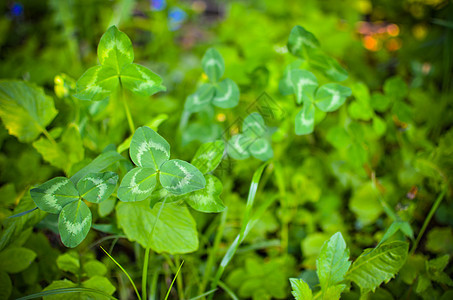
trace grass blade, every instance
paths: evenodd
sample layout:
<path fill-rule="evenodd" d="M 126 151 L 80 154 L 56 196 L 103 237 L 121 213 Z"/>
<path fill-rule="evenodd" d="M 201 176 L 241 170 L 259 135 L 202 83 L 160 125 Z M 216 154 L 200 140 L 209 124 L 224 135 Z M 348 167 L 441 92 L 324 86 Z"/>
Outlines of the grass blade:
<path fill-rule="evenodd" d="M 176 280 L 176 278 L 177 278 L 184 263 L 184 261 L 182 261 L 178 269 L 168 290 L 166 296 L 164 300 L 167 300 L 169 296 L 173 285 Z"/>

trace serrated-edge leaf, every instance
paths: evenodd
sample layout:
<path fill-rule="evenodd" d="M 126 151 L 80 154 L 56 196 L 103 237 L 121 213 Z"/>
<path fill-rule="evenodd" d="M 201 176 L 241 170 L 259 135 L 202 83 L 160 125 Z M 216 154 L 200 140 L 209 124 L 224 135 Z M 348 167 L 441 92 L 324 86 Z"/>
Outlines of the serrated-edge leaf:
<path fill-rule="evenodd" d="M 408 252 L 409 243 L 398 241 L 387 243 L 372 251 L 374 249 L 366 249 L 354 262 L 346 275 L 346 279 L 354 281 L 361 289 L 362 293 L 366 293 L 370 291 L 374 291 L 383 281 L 388 282 L 399 270 L 404 264 L 406 260 Z"/>
<path fill-rule="evenodd" d="M 52 179 L 37 187 L 30 190 L 30 194 L 33 200 L 38 207 L 42 210 L 51 213 L 56 214 L 60 212 L 64 206 L 71 202 L 75 201 L 79 199 L 79 194 L 73 183 L 68 179 L 64 177 L 57 177 Z"/>
<path fill-rule="evenodd" d="M 296 300 L 309 300 L 313 299 L 313 296 L 312 291 L 309 286 L 303 279 L 295 278 L 289 278 L 292 290 L 292 294 Z"/>

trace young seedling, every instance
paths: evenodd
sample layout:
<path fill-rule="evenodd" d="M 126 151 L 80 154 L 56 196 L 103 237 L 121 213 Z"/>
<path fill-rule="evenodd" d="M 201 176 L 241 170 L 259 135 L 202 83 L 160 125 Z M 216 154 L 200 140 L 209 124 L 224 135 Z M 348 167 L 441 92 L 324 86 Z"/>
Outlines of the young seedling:
<path fill-rule="evenodd" d="M 259 113 L 255 112 L 245 118 L 242 127 L 242 134 L 238 134 L 232 137 L 228 143 L 228 153 L 232 158 L 240 160 L 245 159 L 252 156 L 263 161 L 268 160 L 273 157 L 273 152 L 269 137 L 269 131 L 262 117 Z"/>
<path fill-rule="evenodd" d="M 196 91 L 187 98 L 185 105 L 185 110 L 189 112 L 198 112 L 206 108 L 206 106 L 211 105 L 223 108 L 231 108 L 236 106 L 239 102 L 240 93 L 237 84 L 231 79 L 227 78 L 219 82 L 219 79 L 223 76 L 225 69 L 224 61 L 220 53 L 213 48 L 209 48 L 206 52 L 202 60 L 202 66 L 211 83 L 202 84 Z"/>
<path fill-rule="evenodd" d="M 148 127 L 141 127 L 136 130 L 131 141 L 130 150 L 130 156 L 132 160 L 137 167 L 130 170 L 123 178 L 118 191 L 118 198 L 124 202 L 133 202 L 145 200 L 152 194 L 157 184 L 158 178 L 163 188 L 172 194 L 181 195 L 202 189 L 206 186 L 206 181 L 203 175 L 196 167 L 189 163 L 178 159 L 174 159 L 170 160 L 170 145 L 165 139 L 153 130 Z"/>
<path fill-rule="evenodd" d="M 297 104 L 303 106 L 296 116 L 295 121 L 295 131 L 297 135 L 311 134 L 314 130 L 315 120 L 315 113 L 317 109 L 323 112 L 333 112 L 343 105 L 347 97 L 351 96 L 351 89 L 336 83 L 328 83 L 319 87 L 318 80 L 314 74 L 306 70 L 298 69 L 298 62 L 288 66 L 282 79 L 279 86 L 280 92 L 284 95 L 295 94 Z M 304 58 L 308 65 L 316 68 L 320 66 L 319 59 L 329 63 L 321 69 L 328 78 L 340 81 L 347 78 L 347 72 L 345 76 L 337 75 L 345 72 L 336 61 L 325 55 L 319 48 L 319 43 L 312 33 L 299 26 L 295 26 L 291 32 L 288 42 L 288 48 L 292 54 Z M 344 71 L 339 72 L 339 68 Z M 328 66 L 332 67 L 329 70 Z"/>
<path fill-rule="evenodd" d="M 102 173 L 89 173 L 78 181 L 76 186 L 71 180 L 64 177 L 57 177 L 52 179 L 37 187 L 30 190 L 30 194 L 37 207 L 46 212 L 54 214 L 59 214 L 58 227 L 62 241 L 65 246 L 73 248 L 80 244 L 84 240 L 90 229 L 92 218 L 91 212 L 89 208 L 83 200 L 93 203 L 100 203 L 108 198 L 113 192 L 116 186 L 118 179 L 118 175 L 112 172 L 106 172 Z"/>
<path fill-rule="evenodd" d="M 143 66 L 133 63 L 134 59 L 134 53 L 131 41 L 127 35 L 116 28 L 116 26 L 111 26 L 103 35 L 99 43 L 97 52 L 100 65 L 92 67 L 85 72 L 79 79 L 76 84 L 76 93 L 74 96 L 82 100 L 86 100 L 97 101 L 105 99 L 118 90 L 122 91 L 126 89 L 137 95 L 144 96 L 150 96 L 160 91 L 165 91 L 166 89 L 162 84 L 162 79 L 150 70 Z M 131 132 L 135 130 L 127 104 L 124 97 L 122 96 Z"/>

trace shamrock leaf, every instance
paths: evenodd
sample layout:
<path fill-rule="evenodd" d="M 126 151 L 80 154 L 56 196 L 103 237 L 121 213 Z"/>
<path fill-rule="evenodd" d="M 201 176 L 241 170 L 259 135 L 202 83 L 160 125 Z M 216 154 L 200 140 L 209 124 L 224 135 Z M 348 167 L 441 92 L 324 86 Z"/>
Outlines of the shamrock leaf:
<path fill-rule="evenodd" d="M 266 136 L 268 131 L 268 129 L 262 117 L 259 113 L 254 112 L 245 118 L 242 128 L 243 132 L 242 134 L 238 134 L 232 137 L 228 143 L 228 147 L 227 149 L 228 153 L 232 158 L 240 160 L 248 158 L 251 155 L 256 158 L 265 161 L 273 157 L 273 151 L 270 142 Z"/>
<path fill-rule="evenodd" d="M 317 107 L 322 111 L 327 112 L 331 112 L 336 110 L 342 105 L 343 105 L 347 97 L 349 97 L 352 93 L 351 89 L 340 85 L 335 83 L 329 83 L 320 87 L 316 92 L 316 97 L 315 102 Z"/>
<path fill-rule="evenodd" d="M 213 48 L 209 48 L 202 59 L 202 65 L 203 69 L 210 80 L 212 82 L 217 82 L 219 79 L 223 74 L 225 70 L 225 66 L 223 58 L 219 52 L 215 49 Z"/>
<path fill-rule="evenodd" d="M 130 40 L 126 34 L 120 31 L 114 26 L 111 26 L 101 38 L 98 47 L 98 57 L 101 65 L 90 68 L 79 79 L 76 84 L 76 93 L 74 96 L 82 100 L 88 100 L 97 101 L 105 99 L 119 87 L 127 89 L 138 95 L 145 96 L 150 96 L 160 91 L 166 91 L 165 87 L 161 85 L 162 79 L 148 69 L 140 65 L 133 63 L 134 55 L 132 44 Z"/>
<path fill-rule="evenodd" d="M 99 203 L 107 199 L 113 192 L 116 186 L 118 179 L 118 174 L 111 172 L 106 172 L 104 173 L 90 173 L 81 179 L 77 184 L 77 189 L 81 197 L 90 202 L 95 203 Z"/>
<path fill-rule="evenodd" d="M 92 216 L 91 212 L 87 205 L 81 200 L 77 200 L 70 203 L 63 208 L 59 216 L 58 222 L 58 226 L 62 242 L 65 246 L 70 247 L 75 247 L 81 243 L 85 238 L 91 228 Z"/>
<path fill-rule="evenodd" d="M 310 52 L 314 50 L 319 48 L 320 45 L 319 42 L 313 34 L 302 27 L 297 25 L 297 26 L 293 27 L 290 33 L 287 46 L 290 52 L 294 55 L 300 57 L 304 57 Z"/>
<path fill-rule="evenodd" d="M 189 163 L 179 160 L 169 160 L 170 156 L 170 146 L 165 139 L 149 127 L 144 126 L 137 129 L 132 138 L 130 146 L 130 155 L 131 159 L 137 167 L 131 170 L 123 177 L 117 195 L 120 200 L 124 202 L 135 202 L 144 200 L 150 197 L 154 190 L 157 184 L 157 177 L 165 189 L 173 194 L 179 195 L 188 193 L 205 187 L 206 183 L 202 173 L 195 167 Z"/>
<path fill-rule="evenodd" d="M 298 104 L 305 102 L 311 101 L 312 98 L 315 91 L 318 86 L 318 81 L 314 74 L 306 70 L 294 69 L 289 72 L 294 92 L 296 95 L 296 100 Z"/>
<path fill-rule="evenodd" d="M 64 177 L 56 177 L 37 187 L 30 190 L 30 194 L 33 200 L 38 207 L 40 209 L 46 212 L 56 214 L 60 212 L 64 206 L 71 202 L 75 201 L 79 199 L 79 194 L 73 183 L 68 179 Z"/>
<path fill-rule="evenodd" d="M 202 84 L 197 90 L 197 91 L 189 96 L 188 97 L 185 103 L 185 109 L 190 112 L 197 112 L 201 110 L 208 105 L 213 98 L 215 94 L 215 89 L 213 85 L 211 84 Z"/>
<path fill-rule="evenodd" d="M 216 140 L 218 141 L 205 143 L 200 146 L 191 162 L 193 166 L 197 168 L 204 174 L 213 171 L 220 163 L 222 159 L 225 147 L 225 143 L 221 140 Z"/>
<path fill-rule="evenodd" d="M 222 108 L 231 108 L 236 106 L 239 102 L 239 97 L 240 93 L 239 89 L 237 85 L 232 79 L 226 78 L 217 85 L 215 91 L 215 96 L 212 102 L 215 106 Z"/>
<path fill-rule="evenodd" d="M 305 103 L 302 108 L 296 116 L 295 121 L 295 131 L 297 135 L 303 135 L 312 133 L 314 130 L 315 108 L 313 104 L 311 103 Z"/>
<path fill-rule="evenodd" d="M 219 196 L 222 192 L 223 186 L 221 182 L 216 176 L 212 175 L 206 175 L 205 179 L 206 181 L 206 187 L 189 194 L 184 198 L 187 203 L 194 209 L 201 212 L 210 213 L 222 212 L 225 208 Z"/>

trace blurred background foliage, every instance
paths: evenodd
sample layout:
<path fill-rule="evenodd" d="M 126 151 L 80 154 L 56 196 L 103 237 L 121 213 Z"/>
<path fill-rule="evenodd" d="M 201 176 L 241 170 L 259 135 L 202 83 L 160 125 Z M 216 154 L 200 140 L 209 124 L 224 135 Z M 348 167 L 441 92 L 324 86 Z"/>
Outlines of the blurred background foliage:
<path fill-rule="evenodd" d="M 75 81 L 87 68 L 96 64 L 96 48 L 100 37 L 110 25 L 115 24 L 130 37 L 134 45 L 135 61 L 148 67 L 161 76 L 168 91 L 144 100 L 130 94 L 131 110 L 137 126 L 154 123 L 169 141 L 175 156 L 190 160 L 200 143 L 195 140 L 207 135 L 203 126 L 182 133 L 178 128 L 185 99 L 200 83 L 208 81 L 201 68 L 201 58 L 208 47 L 215 47 L 225 59 L 226 76 L 237 82 L 241 91 L 240 104 L 235 109 L 211 111 L 220 129 L 238 132 L 238 118 L 246 115 L 248 108 L 264 95 L 271 100 L 280 114 L 266 120 L 274 126 L 273 145 L 276 160 L 265 173 L 258 202 L 274 197 L 278 199 L 261 217 L 225 274 L 225 283 L 241 298 L 265 299 L 290 297 L 288 277 L 300 276 L 312 285 L 316 285 L 315 261 L 323 242 L 337 231 L 343 232 L 354 258 L 365 248 L 376 245 L 394 218 L 408 221 L 417 234 L 428 211 L 444 186 L 447 190 L 446 196 L 412 260 L 433 258 L 445 254 L 453 255 L 453 109 L 453 2 L 446 0 L 247 1 L 83 0 L 5 1 L 0 6 L 0 78 L 24 79 L 44 87 L 47 95 L 52 95 L 59 114 L 48 128 L 53 138 L 58 138 L 63 152 L 49 154 L 46 145 L 21 143 L 0 126 L 0 219 L 7 228 L 16 203 L 30 208 L 30 201 L 21 200 L 30 187 L 58 175 L 70 176 L 105 149 L 115 149 L 128 137 L 125 113 L 114 101 L 102 101 L 94 104 L 76 101 L 72 96 Z M 339 61 L 350 75 L 344 83 L 352 89 L 353 95 L 337 113 L 318 118 L 315 132 L 307 136 L 295 136 L 291 116 L 295 108 L 293 100 L 279 93 L 278 85 L 286 65 L 297 60 L 287 52 L 286 45 L 290 29 L 298 24 L 315 34 L 325 52 Z M 225 186 L 222 196 L 228 211 L 219 257 L 223 254 L 240 229 L 250 177 L 261 162 L 251 158 L 244 163 L 226 159 L 216 173 Z M 15 297 L 37 291 L 66 274 L 57 269 L 56 260 L 36 246 L 39 242 L 58 254 L 65 252 L 52 230 L 52 219 L 29 221 L 43 229 L 46 235 L 29 230 L 21 243 L 38 252 L 40 277 L 23 279 L 20 274 L 12 276 Z M 183 271 L 187 296 L 196 296 L 206 257 L 219 223 L 219 216 L 193 212 L 200 234 L 200 250 L 194 254 L 183 256 L 186 261 Z M 373 294 L 372 299 L 450 297 L 446 285 L 434 284 L 416 295 L 406 287 L 417 283 L 408 271 Z M 126 265 L 132 260 L 140 263 L 137 247 L 121 239 L 114 251 L 118 260 Z M 104 259 L 111 275 L 116 276 L 119 295 L 127 296 L 129 290 L 123 274 L 118 273 L 110 261 Z M 165 279 L 170 278 L 168 259 L 154 257 L 150 261 Z M 102 206 L 94 218 L 115 223 L 112 200 L 109 207 Z M 91 231 L 82 248 L 99 238 L 99 233 Z M 358 290 L 354 287 L 344 299 L 357 299 Z"/>

